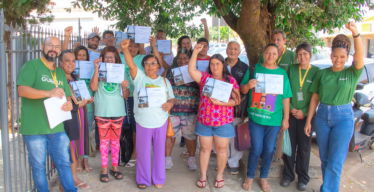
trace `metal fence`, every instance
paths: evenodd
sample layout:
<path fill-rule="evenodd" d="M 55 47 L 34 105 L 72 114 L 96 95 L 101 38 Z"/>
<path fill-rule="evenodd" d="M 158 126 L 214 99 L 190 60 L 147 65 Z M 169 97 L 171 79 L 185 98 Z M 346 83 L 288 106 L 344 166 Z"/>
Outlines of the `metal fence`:
<path fill-rule="evenodd" d="M 3 10 L 1 10 L 0 21 L 0 106 L 1 128 L 2 153 L 3 161 L 3 174 L 1 180 L 3 180 L 3 188 L 5 192 L 17 191 L 36 191 L 32 181 L 31 169 L 28 162 L 26 147 L 19 132 L 20 122 L 20 109 L 21 101 L 17 91 L 17 82 L 18 74 L 22 66 L 29 60 L 40 58 L 41 54 L 41 46 L 45 38 L 51 36 L 57 36 L 62 42 L 64 39 L 64 32 L 37 26 L 28 26 L 6 25 L 4 17 Z M 47 155 L 46 168 L 46 173 L 48 181 L 57 172 L 53 165 L 51 159 Z M 87 33 L 82 37 L 77 34 L 71 34 L 69 47 L 71 48 L 75 42 L 80 41 L 82 45 L 86 44 Z M 9 38 L 10 42 L 9 46 L 5 41 Z M 10 113 L 8 110 L 8 102 L 10 102 Z M 6 32 L 10 32 L 10 36 L 6 37 Z M 8 120 L 8 115 L 11 116 L 10 124 Z M 11 126 L 8 130 L 8 122 Z"/>

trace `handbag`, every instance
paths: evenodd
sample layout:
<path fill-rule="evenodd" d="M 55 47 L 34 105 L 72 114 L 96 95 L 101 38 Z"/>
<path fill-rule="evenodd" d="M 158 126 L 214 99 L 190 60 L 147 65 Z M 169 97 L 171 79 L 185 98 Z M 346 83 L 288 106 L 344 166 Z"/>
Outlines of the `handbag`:
<path fill-rule="evenodd" d="M 251 142 L 250 133 L 248 127 L 248 122 L 240 124 L 236 126 L 235 127 L 235 133 L 236 135 L 234 139 L 235 149 L 238 151 L 243 151 L 250 148 L 251 146 Z"/>
<path fill-rule="evenodd" d="M 168 117 L 167 133 L 167 135 L 166 133 L 167 137 L 173 137 L 174 135 L 174 133 L 170 117 Z M 169 95 L 167 90 L 167 101 L 169 101 Z M 167 85 L 165 77 L 164 80 L 166 87 L 167 89 Z M 169 113 L 170 115 L 170 112 Z"/>

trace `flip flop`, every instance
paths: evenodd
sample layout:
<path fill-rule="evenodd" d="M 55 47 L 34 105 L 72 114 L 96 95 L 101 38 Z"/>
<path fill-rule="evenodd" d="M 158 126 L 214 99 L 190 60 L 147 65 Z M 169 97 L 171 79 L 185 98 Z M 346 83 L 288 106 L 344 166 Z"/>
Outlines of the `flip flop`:
<path fill-rule="evenodd" d="M 251 191 L 253 182 L 253 179 L 251 183 L 246 182 L 247 179 L 246 179 L 243 184 L 242 186 L 243 190 L 247 191 Z M 247 186 L 249 187 L 246 187 Z"/>
<path fill-rule="evenodd" d="M 137 161 L 137 159 L 130 159 L 129 162 L 124 166 L 127 167 L 134 167 L 136 165 Z"/>
<path fill-rule="evenodd" d="M 121 172 L 117 171 L 110 170 L 110 172 L 109 172 L 111 176 L 115 177 L 116 180 L 122 180 L 123 178 L 123 174 Z M 121 176 L 122 175 L 121 179 L 119 176 Z"/>
<path fill-rule="evenodd" d="M 74 187 L 77 187 L 75 188 L 85 189 L 89 189 L 90 187 L 85 183 L 83 182 L 81 183 Z M 86 187 L 83 187 L 81 186 L 86 185 Z"/>
<path fill-rule="evenodd" d="M 145 190 L 147 187 L 147 185 L 143 184 L 138 184 L 138 188 L 141 190 Z M 143 187 L 144 185 L 144 189 Z"/>
<path fill-rule="evenodd" d="M 199 186 L 198 184 L 196 185 L 200 188 L 205 188 L 206 186 L 206 180 L 199 180 L 197 181 L 201 183 L 201 186 Z"/>
<path fill-rule="evenodd" d="M 189 152 L 187 151 L 183 152 L 182 152 L 180 156 L 183 158 L 185 158 L 189 157 Z"/>
<path fill-rule="evenodd" d="M 271 190 L 271 188 L 268 182 L 266 180 L 266 183 L 262 183 L 260 179 L 259 182 L 259 183 L 261 187 L 261 190 L 264 192 L 270 192 Z"/>
<path fill-rule="evenodd" d="M 108 174 L 100 174 L 100 181 L 103 183 L 108 183 L 109 182 L 109 178 Z M 108 182 L 107 180 L 103 180 L 103 178 L 108 178 Z"/>
<path fill-rule="evenodd" d="M 154 185 L 156 189 L 159 189 L 163 187 L 163 184 L 156 184 Z"/>
<path fill-rule="evenodd" d="M 215 188 L 223 188 L 224 187 L 224 183 L 221 187 L 219 187 L 219 183 L 220 183 L 224 182 L 223 178 L 222 180 L 216 180 Z"/>

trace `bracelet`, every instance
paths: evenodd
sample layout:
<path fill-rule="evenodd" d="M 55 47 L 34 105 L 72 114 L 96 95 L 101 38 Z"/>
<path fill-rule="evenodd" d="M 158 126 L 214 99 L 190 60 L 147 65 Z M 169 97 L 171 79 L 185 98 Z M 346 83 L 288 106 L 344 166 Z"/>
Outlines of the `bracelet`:
<path fill-rule="evenodd" d="M 129 89 L 125 88 L 127 89 L 122 90 L 122 92 L 125 92 Z"/>
<path fill-rule="evenodd" d="M 358 35 L 352 37 L 355 38 L 356 38 L 360 36 L 360 33 L 358 33 Z"/>

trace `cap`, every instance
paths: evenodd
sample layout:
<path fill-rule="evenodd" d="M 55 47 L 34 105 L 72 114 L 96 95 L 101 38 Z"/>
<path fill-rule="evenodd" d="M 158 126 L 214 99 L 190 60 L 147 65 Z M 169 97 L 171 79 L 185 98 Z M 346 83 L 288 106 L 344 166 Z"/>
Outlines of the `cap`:
<path fill-rule="evenodd" d="M 100 37 L 97 33 L 93 32 L 88 35 L 88 39 L 93 39 L 91 38 L 97 37 L 100 41 Z"/>

